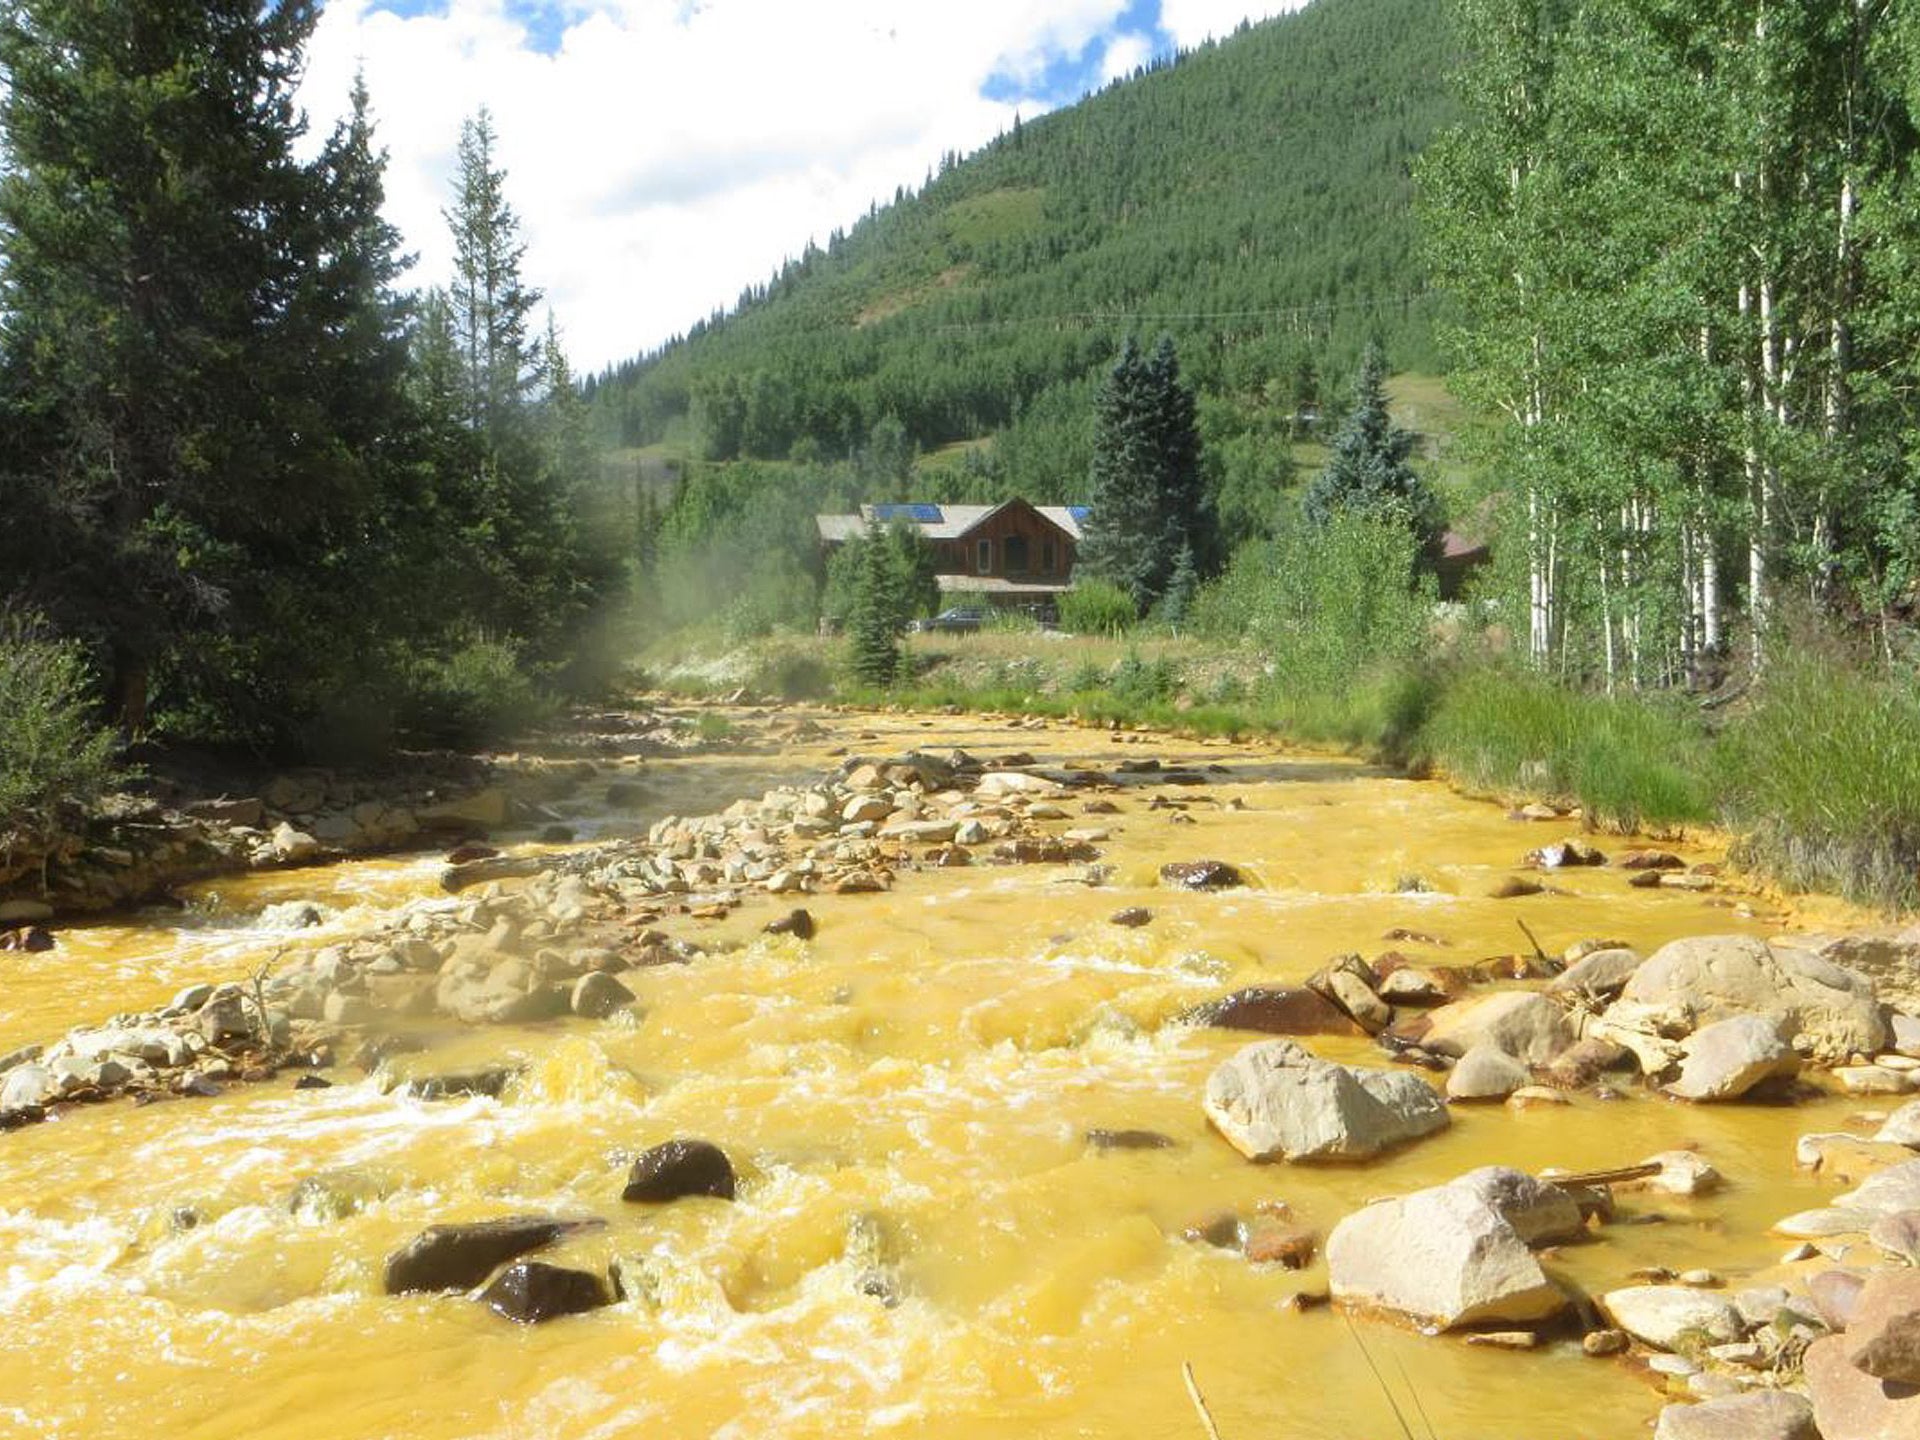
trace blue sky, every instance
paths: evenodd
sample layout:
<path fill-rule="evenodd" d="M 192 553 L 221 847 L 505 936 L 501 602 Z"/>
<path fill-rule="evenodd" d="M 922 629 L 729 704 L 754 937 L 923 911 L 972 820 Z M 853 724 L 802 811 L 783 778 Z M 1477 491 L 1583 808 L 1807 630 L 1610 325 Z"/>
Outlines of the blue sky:
<path fill-rule="evenodd" d="M 388 164 L 388 213 L 419 257 L 412 283 L 444 284 L 450 251 L 442 218 L 461 121 L 485 104 L 494 117 L 510 200 L 523 219 L 527 277 L 545 290 L 575 366 L 592 369 L 642 351 L 679 332 L 902 185 L 915 186 L 946 152 L 968 153 L 1013 123 L 1070 102 L 1149 60 L 1299 4 L 1300 0 L 905 0 L 653 0 L 328 0 L 311 46 L 303 97 L 319 135 L 341 111 L 355 69 L 365 71 Z"/>

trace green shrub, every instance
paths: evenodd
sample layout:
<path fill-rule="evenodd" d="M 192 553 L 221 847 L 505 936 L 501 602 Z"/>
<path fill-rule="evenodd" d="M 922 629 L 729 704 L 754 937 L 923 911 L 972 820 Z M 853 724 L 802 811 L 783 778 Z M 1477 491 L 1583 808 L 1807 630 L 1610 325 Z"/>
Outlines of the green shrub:
<path fill-rule="evenodd" d="M 1178 669 L 1169 660 L 1144 661 L 1137 652 L 1129 651 L 1115 669 L 1109 683 L 1110 693 L 1119 704 L 1131 710 L 1171 701 L 1181 687 Z"/>
<path fill-rule="evenodd" d="M 1082 579 L 1061 595 L 1058 605 L 1062 629 L 1075 634 L 1113 636 L 1122 635 L 1132 628 L 1138 617 L 1132 598 L 1120 588 L 1102 580 Z"/>
<path fill-rule="evenodd" d="M 833 690 L 833 677 L 829 665 L 817 655 L 802 652 L 786 651 L 768 657 L 756 666 L 747 687 L 756 694 L 771 694 L 787 700 L 816 700 L 826 698 Z"/>
<path fill-rule="evenodd" d="M 402 728 L 418 741 L 454 748 L 472 748 L 511 739 L 550 717 L 553 707 L 521 666 L 513 647 L 491 638 L 475 636 L 448 654 L 415 660 L 401 711 Z"/>
<path fill-rule="evenodd" d="M 1064 687 L 1069 693 L 1080 693 L 1104 690 L 1109 683 L 1109 673 L 1106 668 L 1090 660 L 1084 660 L 1067 677 Z"/>
<path fill-rule="evenodd" d="M 1920 693 L 1911 679 L 1879 679 L 1835 661 L 1806 657 L 1779 659 L 1768 672 L 1748 709 L 1731 723 L 1720 746 L 1717 780 L 1728 819 L 1744 832 L 1736 851 L 1743 862 L 1761 867 L 1788 885 L 1833 891 L 1866 903 L 1904 909 L 1920 904 Z"/>
<path fill-rule="evenodd" d="M 710 711 L 701 713 L 695 723 L 695 734 L 701 741 L 711 743 L 729 738 L 734 732 L 734 727 L 726 717 Z"/>
<path fill-rule="evenodd" d="M 57 639 L 37 616 L 0 612 L 0 849 L 15 841 L 44 839 L 57 829 L 63 811 L 87 805 L 124 776 L 116 761 L 116 736 L 97 720 L 92 674 L 80 645 Z"/>

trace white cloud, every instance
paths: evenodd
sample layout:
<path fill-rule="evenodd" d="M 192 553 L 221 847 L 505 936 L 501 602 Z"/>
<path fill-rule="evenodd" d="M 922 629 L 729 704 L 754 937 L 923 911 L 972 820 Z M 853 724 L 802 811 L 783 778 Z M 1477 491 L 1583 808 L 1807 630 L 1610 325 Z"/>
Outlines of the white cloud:
<path fill-rule="evenodd" d="M 554 54 L 539 54 L 501 0 L 448 0 L 439 13 L 402 18 L 361 0 L 333 0 L 310 44 L 304 99 L 318 134 L 341 112 L 355 66 L 364 67 L 382 142 L 390 149 L 388 214 L 420 257 L 413 283 L 444 283 L 451 253 L 440 211 L 446 203 L 460 122 L 484 103 L 493 111 L 509 198 L 523 220 L 528 280 L 545 288 L 576 366 L 594 369 L 655 344 L 734 297 L 812 239 L 822 241 L 902 184 L 916 185 L 945 150 L 968 151 L 1045 104 L 1034 93 L 1050 59 L 1076 54 L 1111 30 L 1126 0 L 971 0 L 965 7 L 855 0 L 813 6 L 789 0 L 611 0 L 566 6 L 570 24 Z M 984 99 L 981 88 L 997 75 L 1030 92 L 1001 102 Z M 1108 65 L 1131 37 L 1107 47 Z"/>
<path fill-rule="evenodd" d="M 1161 23 L 1180 49 L 1189 49 L 1197 46 L 1210 37 L 1225 38 L 1245 19 L 1257 21 L 1278 14 L 1302 8 L 1306 0 L 1216 0 L 1161 0 Z"/>
<path fill-rule="evenodd" d="M 1154 46 L 1151 38 L 1135 32 L 1123 32 L 1113 37 L 1107 46 L 1102 61 L 1102 84 L 1129 75 L 1152 58 Z"/>

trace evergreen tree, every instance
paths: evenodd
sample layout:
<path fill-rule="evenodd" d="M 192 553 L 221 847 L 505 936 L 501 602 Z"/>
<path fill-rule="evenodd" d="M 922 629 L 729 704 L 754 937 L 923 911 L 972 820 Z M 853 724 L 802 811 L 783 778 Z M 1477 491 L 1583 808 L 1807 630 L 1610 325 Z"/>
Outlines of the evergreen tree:
<path fill-rule="evenodd" d="M 444 212 L 455 242 L 455 276 L 449 297 L 467 361 L 472 421 L 475 427 L 495 434 L 512 420 L 539 377 L 539 343 L 528 334 L 528 321 L 542 297 L 540 291 L 525 284 L 520 273 L 526 245 L 519 238 L 519 218 L 505 197 L 506 172 L 495 164 L 496 135 L 489 111 L 483 106 L 461 129 L 454 205 Z"/>
<path fill-rule="evenodd" d="M 365 213 L 321 163 L 304 167 L 293 154 L 304 123 L 292 99 L 318 6 L 299 0 L 264 7 L 247 0 L 152 0 L 138 5 L 19 0 L 0 9 L 0 119 L 8 154 L 0 184 L 0 391 L 10 488 L 24 493 L 3 557 L 64 631 L 93 636 L 105 652 L 114 710 L 126 730 L 143 727 L 151 684 L 162 666 L 177 666 L 187 685 L 219 685 L 228 653 L 209 643 L 182 644 L 216 626 L 245 642 L 262 618 L 246 590 L 279 555 L 304 553 L 343 500 L 330 425 L 313 411 L 307 365 L 340 355 L 327 321 L 354 310 L 355 277 L 326 271 L 323 246 Z"/>
<path fill-rule="evenodd" d="M 890 556 L 890 546 L 876 533 L 859 540 L 858 567 L 848 621 L 850 640 L 850 662 L 853 673 L 863 684 L 888 687 L 900 675 L 904 658 L 897 638 L 901 605 L 899 587 Z"/>
<path fill-rule="evenodd" d="M 1158 606 L 1158 616 L 1166 625 L 1177 628 L 1185 623 L 1199 587 L 1199 578 L 1191 544 L 1183 543 L 1178 551 L 1176 562 Z"/>
<path fill-rule="evenodd" d="M 1424 544 L 1436 541 L 1444 524 L 1437 499 L 1409 462 L 1417 437 L 1391 423 L 1385 391 L 1386 365 L 1382 349 L 1372 344 L 1366 352 L 1355 383 L 1354 402 L 1335 437 L 1327 463 L 1303 496 L 1303 510 L 1310 523 L 1323 527 L 1338 513 L 1393 511 L 1401 515 Z"/>
<path fill-rule="evenodd" d="M 1212 546 L 1212 518 L 1201 475 L 1194 397 L 1180 380 L 1172 341 L 1163 339 L 1147 361 L 1130 337 L 1096 400 L 1094 448 L 1090 471 L 1089 516 L 1077 563 L 1086 574 L 1118 586 L 1143 613 L 1164 590 L 1182 545 L 1202 555 Z"/>

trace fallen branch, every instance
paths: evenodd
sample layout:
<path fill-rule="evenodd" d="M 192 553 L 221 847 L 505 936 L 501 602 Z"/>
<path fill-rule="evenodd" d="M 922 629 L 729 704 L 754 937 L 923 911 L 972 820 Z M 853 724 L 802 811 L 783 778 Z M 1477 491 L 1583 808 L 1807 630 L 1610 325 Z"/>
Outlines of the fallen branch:
<path fill-rule="evenodd" d="M 1532 944 L 1535 955 L 1544 964 L 1551 965 L 1551 960 L 1531 930 L 1523 919 L 1516 917 L 1516 922 L 1528 940 Z"/>
<path fill-rule="evenodd" d="M 1197 1383 L 1190 1362 L 1183 1361 L 1181 1367 L 1186 1389 L 1202 1423 L 1209 1440 L 1223 1440 Z"/>
<path fill-rule="evenodd" d="M 1564 1188 L 1575 1188 L 1608 1185 L 1649 1178 L 1660 1174 L 1664 1166 L 1657 1162 L 1603 1170 L 1543 1176 L 1547 1183 Z"/>

